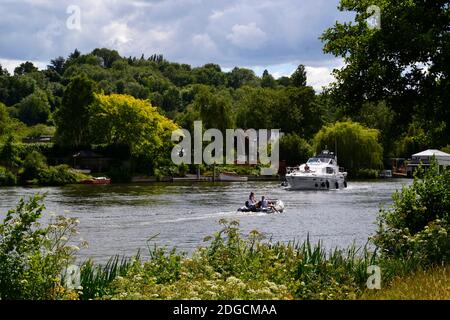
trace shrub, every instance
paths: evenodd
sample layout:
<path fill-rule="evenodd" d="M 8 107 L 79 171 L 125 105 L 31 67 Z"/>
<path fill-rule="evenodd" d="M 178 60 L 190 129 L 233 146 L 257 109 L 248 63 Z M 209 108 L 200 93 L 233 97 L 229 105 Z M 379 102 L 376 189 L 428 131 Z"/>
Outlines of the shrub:
<path fill-rule="evenodd" d="M 401 192 L 396 192 L 393 196 L 394 204 L 390 210 L 381 210 L 378 220 L 379 228 L 373 239 L 374 243 L 382 249 L 384 256 L 398 258 L 419 257 L 423 264 L 438 264 L 450 261 L 450 208 L 450 170 L 440 172 L 437 164 L 434 160 L 429 168 L 425 173 L 421 168 L 417 171 L 412 185 L 403 188 Z"/>
<path fill-rule="evenodd" d="M 78 221 L 71 218 L 57 217 L 46 227 L 42 227 L 38 221 L 45 208 L 41 203 L 43 196 L 37 195 L 25 202 L 22 198 L 16 208 L 9 211 L 0 226 L 0 299 L 49 299 L 56 298 L 61 292 L 61 273 L 73 260 L 73 255 L 78 248 L 69 244 L 71 238 L 75 233 Z"/>
<path fill-rule="evenodd" d="M 0 186 L 12 186 L 16 185 L 17 181 L 16 177 L 12 172 L 5 168 L 0 166 Z"/>
<path fill-rule="evenodd" d="M 42 170 L 38 173 L 38 178 L 39 184 L 43 185 L 52 186 L 60 186 L 70 184 L 74 184 L 80 180 L 80 176 L 75 172 L 67 165 L 57 165 L 59 166 L 49 167 Z"/>
<path fill-rule="evenodd" d="M 32 152 L 26 156 L 23 162 L 23 168 L 22 179 L 25 180 L 29 180 L 37 178 L 40 171 L 45 170 L 47 167 L 46 158 L 40 153 L 36 151 Z"/>
<path fill-rule="evenodd" d="M 374 169 L 359 169 L 355 171 L 353 175 L 353 178 L 366 179 L 374 179 L 379 177 L 379 171 Z"/>

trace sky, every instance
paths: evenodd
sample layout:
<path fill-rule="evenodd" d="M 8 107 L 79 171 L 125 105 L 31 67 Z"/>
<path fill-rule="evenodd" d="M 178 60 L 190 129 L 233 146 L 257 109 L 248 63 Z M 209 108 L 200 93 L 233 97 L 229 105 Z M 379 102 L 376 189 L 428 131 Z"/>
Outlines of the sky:
<path fill-rule="evenodd" d="M 23 61 L 31 61 L 43 69 L 56 56 L 67 56 L 77 48 L 84 54 L 98 47 L 116 49 L 122 56 L 149 56 L 155 53 L 164 55 L 167 60 L 199 66 L 210 62 L 219 64 L 226 71 L 236 66 L 251 68 L 260 76 L 265 68 L 277 78 L 290 75 L 300 63 L 306 66 L 309 84 L 318 90 L 332 81 L 331 71 L 344 65 L 342 60 L 323 53 L 319 38 L 323 31 L 337 22 L 351 19 L 350 14 L 337 10 L 339 0 L 111 0 L 0 0 L 0 64 L 11 71 Z"/>

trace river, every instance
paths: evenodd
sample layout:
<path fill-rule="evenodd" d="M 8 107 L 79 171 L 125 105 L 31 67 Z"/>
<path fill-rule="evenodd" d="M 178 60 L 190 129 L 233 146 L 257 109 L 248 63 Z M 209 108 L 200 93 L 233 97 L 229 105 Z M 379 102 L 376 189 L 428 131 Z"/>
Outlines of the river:
<path fill-rule="evenodd" d="M 207 183 L 162 183 L 134 185 L 119 185 L 99 186 L 77 185 L 63 187 L 15 188 L 0 188 L 0 217 L 3 218 L 8 209 L 14 207 L 20 197 L 28 197 L 35 193 L 46 193 L 46 209 L 45 220 L 53 213 L 77 217 L 80 221 L 78 237 L 88 241 L 90 247 L 79 252 L 79 259 L 90 257 L 99 262 L 104 262 L 111 256 L 117 254 L 131 256 L 140 249 L 145 257 L 147 250 L 146 241 L 150 236 L 158 235 L 151 243 L 190 252 L 203 242 L 204 237 L 212 234 L 220 229 L 218 221 L 223 218 L 230 220 L 239 220 L 244 234 L 256 229 L 273 241 L 305 240 L 308 234 L 313 242 L 321 240 L 326 248 L 346 247 L 354 243 L 359 246 L 365 246 L 368 236 L 376 230 L 375 220 L 381 205 L 387 207 L 392 203 L 391 194 L 412 181 L 401 179 L 390 180 L 350 182 L 348 189 L 329 191 L 288 191 L 281 188 L 279 182 Z M 257 197 L 264 195 L 270 198 L 282 199 L 286 206 L 285 212 L 279 214 L 239 213 L 235 210 L 242 205 L 251 191 L 255 192 Z"/>

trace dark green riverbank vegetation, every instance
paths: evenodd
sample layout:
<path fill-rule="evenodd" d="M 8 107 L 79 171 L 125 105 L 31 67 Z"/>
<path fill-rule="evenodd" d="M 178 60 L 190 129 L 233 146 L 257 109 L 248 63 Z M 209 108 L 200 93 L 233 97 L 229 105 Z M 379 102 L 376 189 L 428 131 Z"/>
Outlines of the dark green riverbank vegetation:
<path fill-rule="evenodd" d="M 170 142 L 165 131 L 175 126 L 191 129 L 195 120 L 202 120 L 205 128 L 268 128 L 278 128 L 287 135 L 282 142 L 280 159 L 294 166 L 326 146 L 333 151 L 336 141 L 340 157 L 352 176 L 374 176 L 383 166 L 389 169 L 391 157 L 405 157 L 428 148 L 449 150 L 450 142 L 450 102 L 449 50 L 450 36 L 448 30 L 450 15 L 447 1 L 370 1 L 342 0 L 338 10 L 355 12 L 355 21 L 336 24 L 323 32 L 321 39 L 324 45 L 324 52 L 344 60 L 345 66 L 333 72 L 337 80 L 319 93 L 308 85 L 307 68 L 301 64 L 292 75 L 276 79 L 266 70 L 260 77 L 247 68 L 236 67 L 228 71 L 213 63 L 197 66 L 167 61 L 162 55 L 124 57 L 114 50 L 101 47 L 85 54 L 75 49 L 68 57 L 57 57 L 42 71 L 28 61 L 17 67 L 12 74 L 0 66 L 0 150 L 12 135 L 19 146 L 24 138 L 32 139 L 42 136 L 54 136 L 54 143 L 40 150 L 52 165 L 65 164 L 72 166 L 71 156 L 81 150 L 93 150 L 115 160 L 110 169 L 112 174 L 126 181 L 132 175 L 158 175 L 185 170 L 172 166 L 170 159 Z M 368 17 L 366 10 L 371 4 L 379 6 L 382 13 L 381 29 L 370 28 L 366 21 Z M 8 184 L 21 180 L 15 167 L 7 165 L 2 157 L 1 179 Z M 133 131 L 126 125 L 148 121 Z M 196 167 L 189 167 L 188 171 L 195 173 Z"/>
<path fill-rule="evenodd" d="M 80 265 L 79 280 L 68 281 L 66 268 L 75 262 L 77 252 L 87 244 L 76 242 L 78 220 L 62 216 L 52 217 L 50 224 L 40 225 L 40 218 L 44 215 L 43 196 L 36 196 L 27 201 L 21 200 L 16 208 L 9 211 L 0 227 L 0 299 L 343 299 L 378 298 L 398 296 L 404 298 L 445 298 L 449 295 L 437 296 L 422 290 L 406 292 L 414 286 L 413 276 L 417 276 L 423 284 L 434 284 L 432 288 L 428 285 L 424 287 L 435 292 L 446 292 L 448 283 L 439 281 L 448 271 L 450 260 L 450 200 L 450 171 L 439 172 L 438 167 L 434 164 L 428 172 L 418 171 L 413 184 L 393 194 L 393 207 L 381 209 L 378 218 L 378 228 L 366 247 L 326 250 L 320 243 L 314 244 L 307 240 L 303 242 L 274 243 L 255 230 L 244 236 L 239 228 L 239 222 L 221 220 L 218 232 L 204 239 L 204 243 L 193 254 L 188 255 L 175 249 L 168 249 L 152 245 L 152 237 L 148 241 L 148 258 L 142 258 L 140 254 L 130 258 L 113 257 L 106 265 L 99 265 L 89 259 Z M 375 265 L 381 269 L 381 290 L 375 293 L 367 289 L 366 284 L 369 276 L 367 268 Z"/>

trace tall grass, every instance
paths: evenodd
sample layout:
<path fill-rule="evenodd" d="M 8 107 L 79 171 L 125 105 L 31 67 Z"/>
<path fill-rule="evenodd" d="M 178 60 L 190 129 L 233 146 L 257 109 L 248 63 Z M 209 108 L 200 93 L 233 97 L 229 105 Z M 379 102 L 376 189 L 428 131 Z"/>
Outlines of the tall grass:
<path fill-rule="evenodd" d="M 135 263 L 140 260 L 139 252 L 135 257 L 131 258 L 121 257 L 118 255 L 111 257 L 105 265 L 96 265 L 90 258 L 82 264 L 80 278 L 80 283 L 82 290 L 80 297 L 81 300 L 86 300 L 98 298 L 106 294 L 106 290 L 110 283 L 119 276 L 126 276 L 129 270 L 133 265 Z"/>

